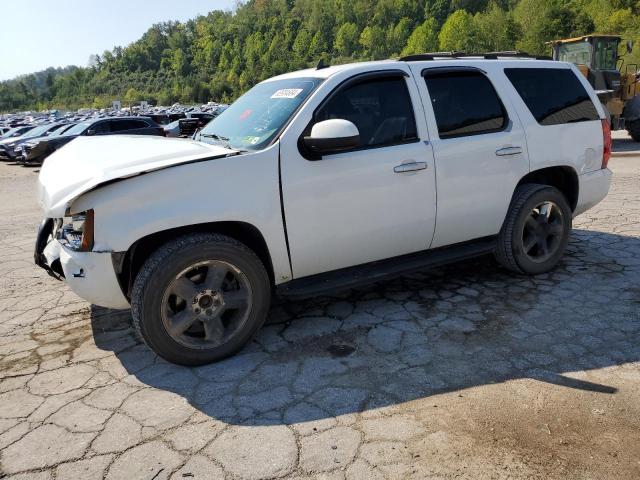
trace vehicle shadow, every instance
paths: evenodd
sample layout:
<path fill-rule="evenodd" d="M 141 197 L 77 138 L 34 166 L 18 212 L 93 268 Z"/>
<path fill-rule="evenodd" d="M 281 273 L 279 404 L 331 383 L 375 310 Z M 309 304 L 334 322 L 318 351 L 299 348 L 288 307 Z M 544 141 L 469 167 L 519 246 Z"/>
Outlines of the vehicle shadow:
<path fill-rule="evenodd" d="M 299 302 L 280 302 L 273 306 L 267 324 L 248 347 L 232 358 L 207 366 L 195 368 L 177 367 L 158 358 L 141 343 L 120 351 L 114 341 L 113 331 L 121 330 L 123 338 L 130 335 L 130 312 L 92 308 L 92 321 L 95 343 L 100 349 L 113 350 L 127 373 L 146 385 L 177 393 L 204 414 L 231 423 L 254 425 L 287 424 L 312 421 L 397 404 L 445 392 L 521 378 L 532 378 L 569 388 L 615 395 L 615 387 L 587 381 L 577 372 L 640 361 L 640 238 L 583 230 L 575 230 L 565 259 L 554 272 L 534 277 L 516 276 L 498 267 L 490 257 L 430 271 L 421 272 L 333 297 L 317 298 Z"/>

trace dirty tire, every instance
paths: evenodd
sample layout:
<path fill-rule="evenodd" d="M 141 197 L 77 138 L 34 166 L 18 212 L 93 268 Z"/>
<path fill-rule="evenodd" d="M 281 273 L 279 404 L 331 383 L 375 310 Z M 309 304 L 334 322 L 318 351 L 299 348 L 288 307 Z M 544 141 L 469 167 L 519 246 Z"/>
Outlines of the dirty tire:
<path fill-rule="evenodd" d="M 639 142 L 640 142 L 640 120 L 634 120 L 636 121 L 628 122 L 627 125 L 627 130 L 630 135 L 634 141 Z"/>
<path fill-rule="evenodd" d="M 270 280 L 263 264 L 253 251 L 241 243 L 227 236 L 203 233 L 183 236 L 169 242 L 158 248 L 145 262 L 134 281 L 131 297 L 133 324 L 137 335 L 158 355 L 173 363 L 191 366 L 207 364 L 232 355 L 243 347 L 263 324 L 269 311 L 271 296 Z M 251 289 L 251 301 L 246 310 L 248 314 L 237 332 L 222 344 L 209 348 L 190 348 L 176 341 L 166 328 L 161 311 L 165 308 L 165 293 L 178 274 L 196 263 L 206 261 L 221 261 L 236 266 L 243 274 Z"/>
<path fill-rule="evenodd" d="M 564 254 L 572 226 L 572 212 L 565 196 L 556 187 L 540 184 L 525 184 L 518 187 L 513 196 L 508 212 L 501 230 L 498 236 L 496 247 L 494 254 L 497 261 L 506 268 L 514 272 L 533 275 L 546 272 L 554 268 Z M 548 201 L 554 202 L 561 211 L 564 218 L 564 228 L 557 250 L 548 260 L 541 262 L 534 262 L 524 253 L 523 240 L 523 234 L 524 224 L 533 209 L 539 204 Z"/>

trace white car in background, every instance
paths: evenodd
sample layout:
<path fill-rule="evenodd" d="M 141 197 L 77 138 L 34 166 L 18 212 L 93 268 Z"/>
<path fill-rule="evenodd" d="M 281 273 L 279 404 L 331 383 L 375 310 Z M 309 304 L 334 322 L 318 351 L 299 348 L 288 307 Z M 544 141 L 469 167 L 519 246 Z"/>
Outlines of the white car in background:
<path fill-rule="evenodd" d="M 197 134 L 198 141 L 122 136 L 79 138 L 50 156 L 40 172 L 39 185 L 44 217 L 36 245 L 35 262 L 66 282 L 78 294 L 92 303 L 111 308 L 132 308 L 135 327 L 153 351 L 173 362 L 195 366 L 222 358 L 239 350 L 265 322 L 272 295 L 307 296 L 375 281 L 405 272 L 494 252 L 500 264 L 517 273 L 536 274 L 552 270 L 564 254 L 574 218 L 603 200 L 609 189 L 612 174 L 607 168 L 611 145 L 609 125 L 595 93 L 576 67 L 566 63 L 500 56 L 449 58 L 433 55 L 418 55 L 395 61 L 358 63 L 299 71 L 268 79 L 250 90 Z"/>

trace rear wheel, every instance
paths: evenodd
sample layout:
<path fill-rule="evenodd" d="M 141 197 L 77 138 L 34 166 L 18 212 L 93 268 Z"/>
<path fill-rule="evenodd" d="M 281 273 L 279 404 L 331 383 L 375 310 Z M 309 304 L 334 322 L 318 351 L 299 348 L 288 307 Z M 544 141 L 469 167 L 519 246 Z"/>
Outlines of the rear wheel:
<path fill-rule="evenodd" d="M 556 266 L 565 251 L 572 225 L 572 212 L 564 195 L 554 187 L 536 184 L 527 184 L 517 188 L 498 240 L 495 254 L 498 261 L 507 268 L 520 273 L 537 274 L 549 271 Z"/>
<path fill-rule="evenodd" d="M 640 142 L 640 120 L 636 120 L 631 122 L 627 122 L 626 127 L 628 132 L 634 141 L 639 142 Z"/>
<path fill-rule="evenodd" d="M 201 365 L 229 356 L 241 348 L 262 325 L 268 312 L 271 295 L 269 278 L 261 261 L 252 251 L 242 244 L 228 237 L 212 234 L 197 234 L 179 238 L 162 246 L 146 261 L 135 280 L 132 292 L 132 311 L 135 327 L 139 335 L 157 354 L 174 363 L 186 365 Z"/>

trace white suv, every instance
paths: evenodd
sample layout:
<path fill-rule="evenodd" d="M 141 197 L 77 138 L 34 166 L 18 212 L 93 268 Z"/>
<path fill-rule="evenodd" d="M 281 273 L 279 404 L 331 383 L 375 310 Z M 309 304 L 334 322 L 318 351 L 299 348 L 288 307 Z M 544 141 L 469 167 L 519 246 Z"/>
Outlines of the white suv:
<path fill-rule="evenodd" d="M 599 203 L 609 191 L 611 173 L 607 168 L 612 140 L 605 114 L 591 86 L 572 64 L 499 56 L 448 58 L 425 55 L 398 60 L 322 67 L 281 75 L 256 85 L 201 131 L 196 141 L 148 137 L 111 136 L 76 139 L 46 160 L 39 177 L 40 198 L 45 214 L 36 245 L 35 262 L 66 281 L 77 294 L 95 304 L 116 309 L 132 307 L 135 328 L 152 349 L 169 361 L 190 365 L 203 364 L 230 355 L 244 345 L 266 320 L 272 295 L 307 296 L 369 282 L 406 272 L 493 252 L 500 263 L 512 271 L 535 275 L 552 269 L 563 255 L 575 216 Z"/>

